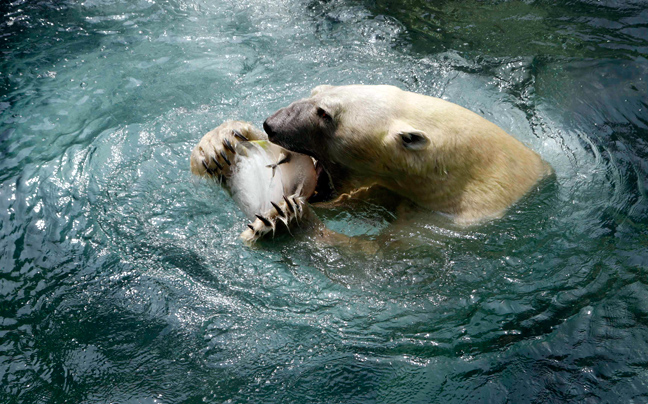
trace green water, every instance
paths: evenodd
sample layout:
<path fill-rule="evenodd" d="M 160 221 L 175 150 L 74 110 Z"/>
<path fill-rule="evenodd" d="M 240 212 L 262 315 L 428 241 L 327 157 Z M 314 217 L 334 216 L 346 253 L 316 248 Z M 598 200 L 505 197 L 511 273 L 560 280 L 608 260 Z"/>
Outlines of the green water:
<path fill-rule="evenodd" d="M 225 0 L 221 1 L 141 0 L 18 0 L 0 4 L 0 403 L 599 403 L 648 402 L 648 181 L 648 4 L 642 1 L 565 1 Z M 219 189 L 191 178 L 187 157 L 200 136 L 227 119 L 245 119 L 260 125 L 269 114 L 323 84 L 393 84 L 405 89 L 444 98 L 474 110 L 524 141 L 554 167 L 557 176 L 512 208 L 504 219 L 465 231 L 425 221 L 397 233 L 388 231 L 389 214 L 369 205 L 321 214 L 328 225 L 345 233 L 379 239 L 385 247 L 379 256 L 358 255 L 284 237 L 250 250 L 236 239 L 248 222 L 229 197 Z"/>

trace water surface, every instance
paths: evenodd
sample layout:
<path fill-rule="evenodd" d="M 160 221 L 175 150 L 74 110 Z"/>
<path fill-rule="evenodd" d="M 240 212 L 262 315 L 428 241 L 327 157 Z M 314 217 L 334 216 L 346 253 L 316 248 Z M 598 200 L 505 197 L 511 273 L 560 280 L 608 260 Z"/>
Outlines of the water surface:
<path fill-rule="evenodd" d="M 648 166 L 648 9 L 644 1 L 557 1 L 229 0 L 215 1 L 147 0 L 17 1 L 0 5 L 0 295 L 0 403 L 172 403 L 269 402 L 322 403 L 455 403 L 648 402 L 648 204 L 646 197 Z M 244 119 L 260 125 L 273 111 L 325 84 L 388 84 L 453 101 L 485 116 L 525 142 L 554 167 L 557 176 L 513 207 L 504 219 L 466 230 L 425 222 L 399 232 L 388 232 L 389 213 L 367 206 L 324 213 L 326 224 L 348 234 L 381 240 L 385 248 L 378 256 L 359 255 L 284 237 L 250 250 L 236 239 L 247 223 L 244 216 L 222 190 L 191 178 L 187 157 L 200 136 L 227 119 Z"/>

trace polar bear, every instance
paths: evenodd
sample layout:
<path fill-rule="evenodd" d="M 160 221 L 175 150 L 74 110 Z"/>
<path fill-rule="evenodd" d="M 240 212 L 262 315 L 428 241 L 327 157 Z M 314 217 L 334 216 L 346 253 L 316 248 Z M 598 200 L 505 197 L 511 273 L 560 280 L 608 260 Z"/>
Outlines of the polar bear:
<path fill-rule="evenodd" d="M 270 141 L 289 150 L 309 155 L 316 159 L 330 176 L 333 189 L 339 194 L 350 193 L 359 188 L 383 187 L 424 208 L 447 214 L 458 224 L 471 224 L 502 216 L 505 210 L 529 191 L 539 180 L 552 172 L 550 166 L 541 159 L 539 155 L 497 126 L 475 113 L 448 101 L 405 91 L 393 86 L 384 85 L 370 86 L 364 85 L 332 86 L 324 85 L 315 88 L 309 97 L 295 102 L 277 111 L 265 121 L 263 127 Z"/>
<path fill-rule="evenodd" d="M 263 124 L 264 132 L 246 122 L 230 121 L 207 133 L 191 153 L 191 171 L 198 176 L 225 178 L 230 174 L 237 143 L 253 140 L 268 140 L 288 151 L 311 156 L 316 162 L 319 177 L 316 191 L 291 197 L 275 206 L 274 217 L 285 221 L 291 212 L 307 211 L 306 200 L 336 200 L 360 196 L 373 189 L 385 189 L 402 200 L 449 216 L 458 225 L 468 225 L 499 217 L 553 169 L 538 155 L 499 127 L 473 112 L 447 101 L 402 90 L 396 87 L 384 85 L 370 86 L 365 85 L 333 86 L 323 85 L 315 88 L 309 97 L 295 102 L 273 114 Z M 258 215 L 244 239 L 252 241 L 274 229 L 275 219 Z"/>

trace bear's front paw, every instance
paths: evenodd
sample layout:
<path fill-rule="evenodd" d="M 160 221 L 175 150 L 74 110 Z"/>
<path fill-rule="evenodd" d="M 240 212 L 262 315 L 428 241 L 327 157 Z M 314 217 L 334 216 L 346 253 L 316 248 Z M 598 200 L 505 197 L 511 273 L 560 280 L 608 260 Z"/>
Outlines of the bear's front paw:
<path fill-rule="evenodd" d="M 285 195 L 282 202 L 278 203 L 270 202 L 274 208 L 262 215 L 256 214 L 257 219 L 248 225 L 248 229 L 241 233 L 240 237 L 246 244 L 250 245 L 271 233 L 274 235 L 279 222 L 283 223 L 284 227 L 289 230 L 293 222 L 298 222 L 303 219 L 308 209 L 305 197 L 296 194 L 286 197 Z"/>
<path fill-rule="evenodd" d="M 190 160 L 191 172 L 195 175 L 205 177 L 222 179 L 223 176 L 228 177 L 231 171 L 230 168 L 234 160 L 236 142 L 267 139 L 265 133 L 247 122 L 235 121 L 228 121 L 219 126 L 206 134 L 203 137 L 193 150 Z"/>

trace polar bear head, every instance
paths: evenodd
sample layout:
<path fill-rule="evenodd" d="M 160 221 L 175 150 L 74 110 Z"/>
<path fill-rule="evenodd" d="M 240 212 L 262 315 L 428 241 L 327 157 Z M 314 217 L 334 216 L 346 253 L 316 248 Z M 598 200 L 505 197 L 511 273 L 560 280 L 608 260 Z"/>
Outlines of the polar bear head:
<path fill-rule="evenodd" d="M 425 175 L 431 164 L 430 152 L 433 140 L 425 130 L 423 105 L 417 103 L 416 98 L 421 96 L 403 91 L 394 86 L 341 86 L 337 87 L 324 85 L 315 88 L 309 97 L 297 101 L 275 113 L 264 122 L 264 128 L 271 141 L 291 150 L 310 155 L 320 162 L 338 186 L 346 182 L 359 186 L 377 183 L 384 185 L 405 175 Z"/>

